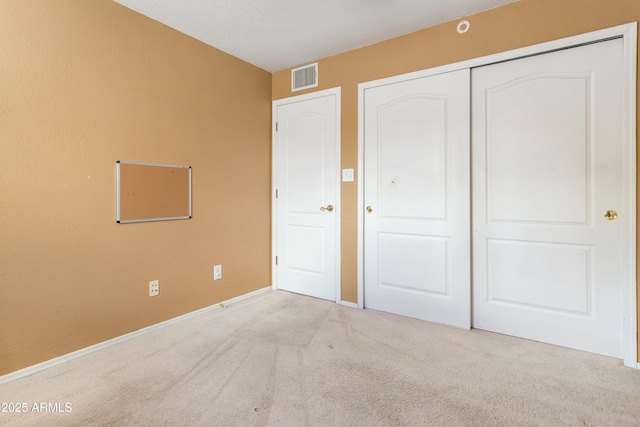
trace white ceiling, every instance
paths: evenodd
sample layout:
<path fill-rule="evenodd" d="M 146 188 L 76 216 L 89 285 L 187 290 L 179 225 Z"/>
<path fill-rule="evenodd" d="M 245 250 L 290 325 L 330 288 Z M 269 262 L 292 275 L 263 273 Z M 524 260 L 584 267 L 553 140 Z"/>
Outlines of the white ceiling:
<path fill-rule="evenodd" d="M 402 35 L 510 3 L 518 0 L 113 0 L 125 6 L 177 30 L 270 72 L 274 72 Z"/>

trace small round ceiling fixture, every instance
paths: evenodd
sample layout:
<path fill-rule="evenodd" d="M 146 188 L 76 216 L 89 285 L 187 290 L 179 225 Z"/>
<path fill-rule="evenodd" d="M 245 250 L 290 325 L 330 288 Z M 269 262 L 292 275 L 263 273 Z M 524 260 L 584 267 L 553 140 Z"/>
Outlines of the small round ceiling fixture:
<path fill-rule="evenodd" d="M 457 26 L 457 31 L 459 34 L 463 34 L 467 32 L 470 28 L 470 24 L 469 21 L 465 20 L 462 20 Z"/>

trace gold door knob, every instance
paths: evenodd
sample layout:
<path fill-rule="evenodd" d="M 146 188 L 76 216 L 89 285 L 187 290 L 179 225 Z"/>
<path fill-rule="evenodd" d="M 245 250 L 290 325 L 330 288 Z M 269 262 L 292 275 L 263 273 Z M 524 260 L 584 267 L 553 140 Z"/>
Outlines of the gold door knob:
<path fill-rule="evenodd" d="M 367 212 L 370 213 L 373 211 L 373 210 L 371 206 L 367 206 L 366 209 Z"/>
<path fill-rule="evenodd" d="M 331 205 L 326 206 L 328 207 L 321 207 L 320 209 L 321 211 L 325 211 L 332 212 L 334 209 L 335 208 Z"/>
<path fill-rule="evenodd" d="M 616 219 L 618 215 L 616 211 L 612 210 L 607 210 L 604 215 L 604 217 L 608 220 L 614 220 Z"/>

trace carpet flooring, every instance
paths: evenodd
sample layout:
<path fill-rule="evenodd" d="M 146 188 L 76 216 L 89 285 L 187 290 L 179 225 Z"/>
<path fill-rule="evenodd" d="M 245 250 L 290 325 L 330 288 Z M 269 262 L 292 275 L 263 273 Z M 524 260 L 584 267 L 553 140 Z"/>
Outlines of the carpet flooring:
<path fill-rule="evenodd" d="M 620 360 L 478 330 L 465 331 L 371 310 L 357 310 L 325 301 L 281 291 L 269 291 L 217 310 L 210 311 L 0 386 L 0 403 L 8 410 L 8 402 L 24 404 L 25 413 L 0 412 L 1 426 L 425 426 L 640 426 L 640 372 L 623 366 Z"/>

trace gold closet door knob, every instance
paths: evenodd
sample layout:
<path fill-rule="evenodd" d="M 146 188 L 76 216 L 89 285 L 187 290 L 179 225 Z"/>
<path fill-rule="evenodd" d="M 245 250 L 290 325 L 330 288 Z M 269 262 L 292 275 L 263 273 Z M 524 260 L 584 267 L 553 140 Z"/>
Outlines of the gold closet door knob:
<path fill-rule="evenodd" d="M 331 205 L 326 206 L 328 207 L 321 207 L 320 209 L 321 211 L 325 211 L 332 212 L 334 209 L 335 208 Z"/>
<path fill-rule="evenodd" d="M 616 211 L 612 210 L 607 210 L 604 215 L 604 217 L 608 220 L 614 220 L 616 219 L 618 215 Z"/>
<path fill-rule="evenodd" d="M 366 209 L 367 212 L 370 213 L 373 211 L 373 210 L 371 206 L 367 206 Z"/>

